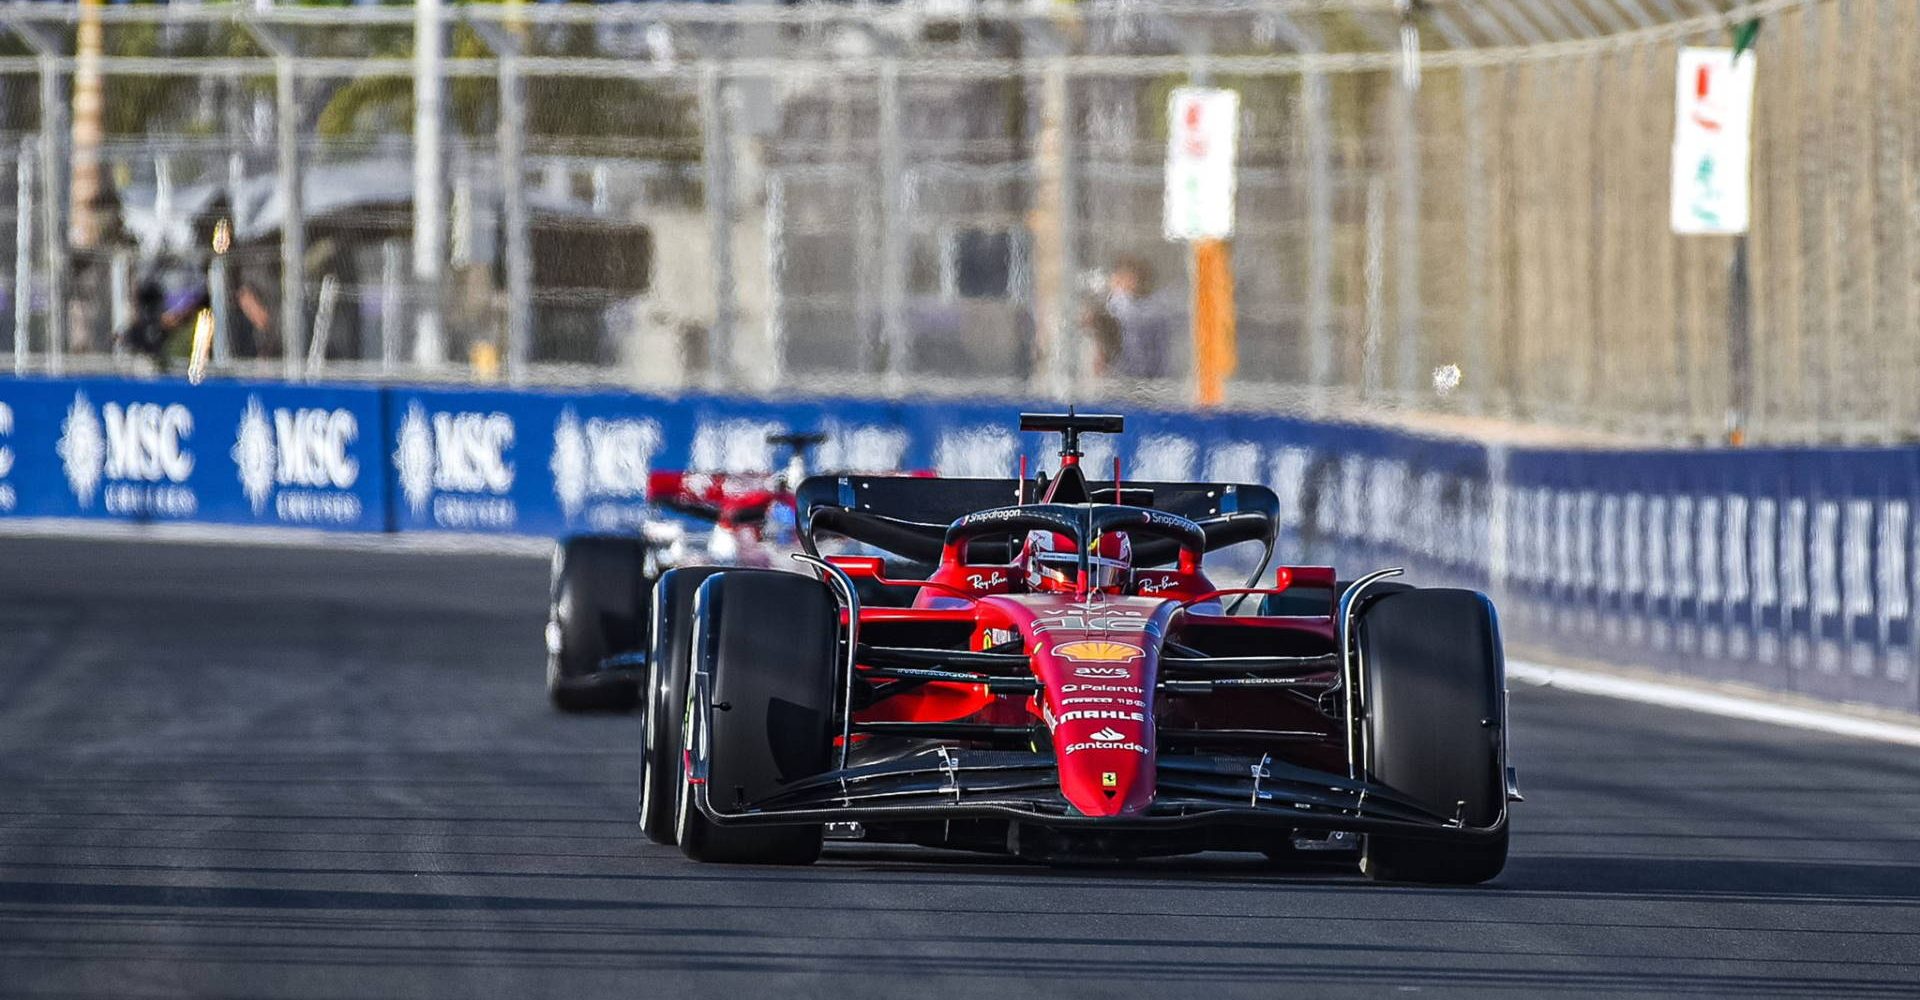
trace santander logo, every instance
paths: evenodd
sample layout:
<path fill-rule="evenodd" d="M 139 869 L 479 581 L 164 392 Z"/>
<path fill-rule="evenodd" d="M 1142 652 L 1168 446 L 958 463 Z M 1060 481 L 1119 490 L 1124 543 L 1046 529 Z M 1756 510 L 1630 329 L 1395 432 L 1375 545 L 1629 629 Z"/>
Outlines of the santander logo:
<path fill-rule="evenodd" d="M 1124 734 L 1118 732 L 1109 727 L 1103 727 L 1102 729 L 1090 735 L 1089 739 L 1099 742 L 1114 742 L 1124 740 Z"/>

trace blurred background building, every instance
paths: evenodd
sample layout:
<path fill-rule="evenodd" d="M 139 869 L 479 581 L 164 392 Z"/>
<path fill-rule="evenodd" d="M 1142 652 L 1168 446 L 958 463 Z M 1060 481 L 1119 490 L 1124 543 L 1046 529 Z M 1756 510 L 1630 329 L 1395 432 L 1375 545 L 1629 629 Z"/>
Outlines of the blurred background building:
<path fill-rule="evenodd" d="M 155 312 L 183 352 L 185 317 L 210 306 L 216 371 L 243 375 L 624 385 L 664 389 L 1189 402 L 1193 388 L 1188 247 L 1161 234 L 1169 91 L 1196 81 L 1240 93 L 1235 286 L 1238 363 L 1226 390 L 1230 406 L 1435 422 L 1494 419 L 1632 439 L 1906 440 L 1920 427 L 1920 4 L 1910 0 L 1099 0 L 1086 2 L 297 4 L 293 3 L 0 3 L 0 343 L 20 371 L 124 370 L 112 334 Z M 1751 236 L 1674 236 L 1667 222 L 1677 49 L 1720 44 L 1757 19 Z M 1152 277 L 1146 292 L 1172 332 L 1161 363 L 1101 367 L 1086 311 L 1123 258 Z"/>

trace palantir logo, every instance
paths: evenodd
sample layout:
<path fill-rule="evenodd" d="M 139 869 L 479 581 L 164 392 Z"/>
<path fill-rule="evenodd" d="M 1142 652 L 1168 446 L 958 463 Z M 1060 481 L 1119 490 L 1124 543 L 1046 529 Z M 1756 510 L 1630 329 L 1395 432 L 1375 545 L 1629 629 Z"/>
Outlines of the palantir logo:
<path fill-rule="evenodd" d="M 64 470 L 73 493 L 82 508 L 90 508 L 101 480 L 105 456 L 105 440 L 97 413 L 84 392 L 76 392 L 62 425 L 62 434 L 56 445 L 56 451 L 62 460 Z"/>

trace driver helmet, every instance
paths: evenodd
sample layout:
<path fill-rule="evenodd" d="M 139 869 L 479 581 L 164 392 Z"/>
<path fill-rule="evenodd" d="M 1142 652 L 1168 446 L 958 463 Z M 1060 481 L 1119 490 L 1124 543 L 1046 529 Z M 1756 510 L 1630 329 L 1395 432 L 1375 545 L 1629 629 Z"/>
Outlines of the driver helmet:
<path fill-rule="evenodd" d="M 1079 560 L 1078 547 L 1068 535 L 1050 531 L 1036 531 L 1028 534 L 1021 553 L 1021 564 L 1025 570 L 1029 589 L 1036 592 L 1071 592 L 1076 589 Z M 1088 559 L 1091 589 L 1111 593 L 1125 593 L 1132 581 L 1132 552 L 1129 537 L 1122 533 L 1107 533 L 1097 539 Z"/>

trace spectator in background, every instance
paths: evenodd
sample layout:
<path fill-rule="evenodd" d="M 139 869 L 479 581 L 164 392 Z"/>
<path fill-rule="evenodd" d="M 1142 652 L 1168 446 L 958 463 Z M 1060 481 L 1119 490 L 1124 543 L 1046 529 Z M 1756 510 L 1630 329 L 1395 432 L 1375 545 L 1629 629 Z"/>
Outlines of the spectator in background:
<path fill-rule="evenodd" d="M 205 283 L 196 279 L 169 292 L 159 274 L 148 274 L 138 281 L 134 290 L 133 315 L 127 327 L 113 332 L 117 341 L 123 348 L 150 358 L 159 372 L 168 372 L 170 357 L 185 357 L 190 351 L 191 332 L 196 315 L 210 304 Z"/>
<path fill-rule="evenodd" d="M 1117 353 L 1106 366 L 1105 374 L 1129 379 L 1156 379 L 1167 376 L 1166 361 L 1173 332 L 1173 318 L 1164 304 L 1154 293 L 1152 269 L 1144 260 L 1134 257 L 1123 257 L 1117 260 L 1110 274 L 1104 312 L 1110 318 L 1117 341 Z"/>

